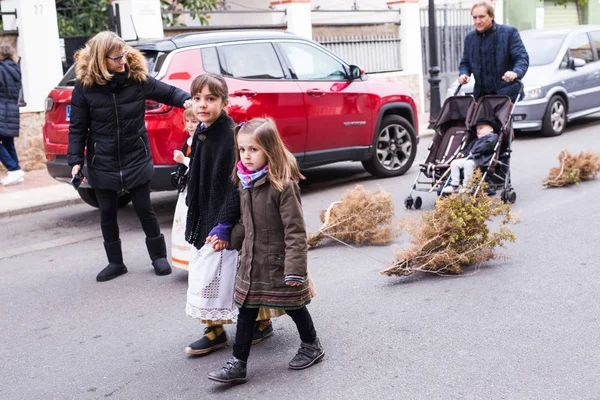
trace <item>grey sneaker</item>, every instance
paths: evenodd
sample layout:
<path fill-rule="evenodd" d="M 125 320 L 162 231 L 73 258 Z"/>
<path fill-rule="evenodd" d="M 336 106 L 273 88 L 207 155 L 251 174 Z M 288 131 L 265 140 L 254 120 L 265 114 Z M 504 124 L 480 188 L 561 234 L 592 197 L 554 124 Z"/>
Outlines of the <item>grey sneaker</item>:
<path fill-rule="evenodd" d="M 232 357 L 227 361 L 225 366 L 220 369 L 216 371 L 210 372 L 208 375 L 208 379 L 218 382 L 223 383 L 245 383 L 247 380 L 247 363 L 235 357 Z"/>
<path fill-rule="evenodd" d="M 304 369 L 309 367 L 316 363 L 320 362 L 323 358 L 325 354 L 323 348 L 321 347 L 319 339 L 317 339 L 311 343 L 302 342 L 300 348 L 297 353 L 294 357 L 289 364 L 289 368 L 296 370 Z"/>
<path fill-rule="evenodd" d="M 449 185 L 445 187 L 442 192 L 445 194 L 452 194 L 458 191 L 458 187 L 454 187 L 454 186 Z"/>

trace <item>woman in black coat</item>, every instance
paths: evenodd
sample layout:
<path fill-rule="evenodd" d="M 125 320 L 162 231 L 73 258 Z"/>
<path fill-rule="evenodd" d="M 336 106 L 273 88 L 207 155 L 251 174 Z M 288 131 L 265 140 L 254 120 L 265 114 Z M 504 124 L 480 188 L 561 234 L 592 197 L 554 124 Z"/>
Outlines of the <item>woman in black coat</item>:
<path fill-rule="evenodd" d="M 109 263 L 97 276 L 97 281 L 108 281 L 128 272 L 123 261 L 117 221 L 117 198 L 120 193 L 128 192 L 145 234 L 147 248 L 157 275 L 167 275 L 171 273 L 171 267 L 166 258 L 166 245 L 150 201 L 150 182 L 153 176 L 153 166 L 144 118 L 146 98 L 181 108 L 191 96 L 184 91 L 156 80 L 149 75 L 146 60 L 141 52 L 129 46 L 116 34 L 107 31 L 99 33 L 87 42 L 86 47 L 76 53 L 76 81 L 71 100 L 71 118 L 69 130 L 68 161 L 74 177 L 79 173 L 84 163 L 84 151 L 87 147 L 87 181 L 95 191 L 101 213 L 101 227 L 106 252 Z"/>
<path fill-rule="evenodd" d="M 21 73 L 17 58 L 13 47 L 7 44 L 2 44 L 0 47 L 0 161 L 8 171 L 8 175 L 0 181 L 1 185 L 8 185 L 24 182 L 24 174 L 19 165 L 18 159 L 14 143 L 14 138 L 19 136 L 20 116 L 18 104 L 19 93 L 21 86 Z"/>

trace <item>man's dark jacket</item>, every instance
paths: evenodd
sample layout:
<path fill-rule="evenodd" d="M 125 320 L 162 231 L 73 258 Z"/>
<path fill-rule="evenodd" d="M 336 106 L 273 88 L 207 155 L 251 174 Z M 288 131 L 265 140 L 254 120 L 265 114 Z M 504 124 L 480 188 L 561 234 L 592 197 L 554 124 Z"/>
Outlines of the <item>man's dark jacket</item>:
<path fill-rule="evenodd" d="M 529 57 L 524 45 L 516 28 L 510 26 L 493 23 L 492 27 L 483 33 L 474 30 L 468 33 L 465 39 L 463 56 L 459 69 L 459 75 L 474 75 L 475 81 L 474 93 L 475 99 L 487 94 L 502 94 L 510 96 L 514 103 L 519 91 L 519 85 L 515 82 L 504 82 L 501 77 L 508 71 L 512 71 L 516 73 L 519 79 L 523 78 L 529 66 Z"/>
<path fill-rule="evenodd" d="M 135 53 L 128 55 L 128 73 L 116 73 L 109 83 L 101 85 L 95 83 L 87 86 L 82 83 L 88 76 L 76 81 L 71 100 L 71 119 L 69 129 L 68 162 L 70 166 L 84 164 L 84 149 L 87 149 L 87 176 L 90 186 L 95 189 L 125 190 L 145 184 L 152 179 L 154 172 L 150 146 L 144 118 L 145 114 L 145 100 L 149 99 L 170 105 L 181 107 L 190 96 L 187 92 L 159 81 L 145 74 L 143 55 Z M 81 71 L 86 64 L 76 65 Z"/>
<path fill-rule="evenodd" d="M 19 135 L 20 117 L 18 102 L 19 93 L 21 86 L 21 73 L 19 65 L 9 58 L 0 63 L 0 137 L 15 137 Z"/>
<path fill-rule="evenodd" d="M 486 166 L 494 155 L 494 148 L 498 140 L 498 134 L 492 133 L 484 136 L 480 138 L 477 138 L 469 143 L 461 153 L 475 161 L 476 167 Z M 471 157 L 468 153 L 472 153 Z"/>

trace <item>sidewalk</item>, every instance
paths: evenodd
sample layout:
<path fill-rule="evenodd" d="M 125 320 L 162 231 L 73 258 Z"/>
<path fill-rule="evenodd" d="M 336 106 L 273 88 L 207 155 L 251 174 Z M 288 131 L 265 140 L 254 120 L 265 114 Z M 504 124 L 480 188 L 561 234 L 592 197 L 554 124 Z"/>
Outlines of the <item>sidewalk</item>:
<path fill-rule="evenodd" d="M 82 202 L 78 194 L 70 185 L 58 182 L 48 175 L 46 169 L 25 172 L 25 179 L 24 183 L 8 186 L 4 186 L 0 185 L 0 217 L 4 217 L 29 213 L 63 206 Z"/>
<path fill-rule="evenodd" d="M 83 203 L 77 192 L 68 184 L 59 182 L 50 177 L 45 169 L 25 172 L 25 183 L 5 187 L 0 184 L 0 217 L 4 217 L 25 214 L 64 206 L 74 204 Z M 427 120 L 428 115 L 422 114 L 420 119 L 419 136 L 422 138 L 432 135 L 434 131 L 427 128 L 428 121 Z M 2 173 L 0 178 L 4 176 Z"/>

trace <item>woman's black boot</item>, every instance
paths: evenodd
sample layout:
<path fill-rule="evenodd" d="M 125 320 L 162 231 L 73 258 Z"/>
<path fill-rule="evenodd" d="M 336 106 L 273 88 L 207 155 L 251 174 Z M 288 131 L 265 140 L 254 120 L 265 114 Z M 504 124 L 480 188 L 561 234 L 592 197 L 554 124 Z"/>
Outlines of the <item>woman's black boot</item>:
<path fill-rule="evenodd" d="M 146 238 L 146 244 L 156 275 L 162 276 L 171 274 L 172 270 L 170 265 L 166 258 L 167 254 L 166 246 L 164 237 L 162 234 L 154 238 Z"/>
<path fill-rule="evenodd" d="M 128 272 L 126 267 L 123 263 L 123 260 L 121 246 L 121 242 L 122 241 L 118 240 L 113 242 L 104 242 L 104 245 L 109 264 L 97 275 L 96 280 L 100 282 L 108 281 L 113 279 Z"/>

